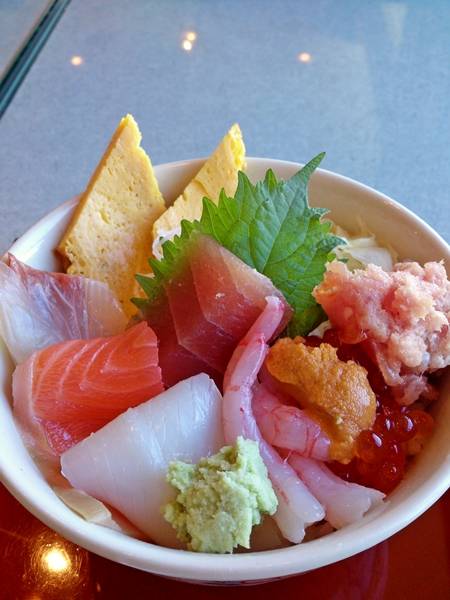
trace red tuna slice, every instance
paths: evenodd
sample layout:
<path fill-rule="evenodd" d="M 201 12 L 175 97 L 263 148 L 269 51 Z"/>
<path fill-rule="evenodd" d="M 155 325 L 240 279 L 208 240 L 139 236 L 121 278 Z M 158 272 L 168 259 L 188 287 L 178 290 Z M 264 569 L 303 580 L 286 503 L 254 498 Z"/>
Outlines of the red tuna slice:
<path fill-rule="evenodd" d="M 153 329 L 158 337 L 159 341 L 159 364 L 161 368 L 164 385 L 169 388 L 178 382 L 198 373 L 206 373 L 216 381 L 217 385 L 221 385 L 222 375 L 178 343 L 177 336 L 173 322 L 166 293 L 162 292 L 158 299 L 146 308 L 145 313 L 146 320 Z"/>
<path fill-rule="evenodd" d="M 201 359 L 212 368 L 220 372 L 224 372 L 224 366 L 227 362 L 236 343 L 237 339 L 228 333 L 221 327 L 207 319 L 200 300 L 201 297 L 196 287 L 189 261 L 181 271 L 164 286 L 167 296 L 177 337 L 180 345 Z M 204 263 L 203 271 L 209 271 L 209 263 Z M 213 291 L 218 289 L 213 280 Z M 216 301 L 213 297 L 212 302 Z"/>
<path fill-rule="evenodd" d="M 249 266 L 224 247 L 208 236 L 201 236 L 199 242 L 192 250 L 190 254 L 190 264 L 193 274 L 199 302 L 206 319 L 226 331 L 236 340 L 242 339 L 252 324 L 266 306 L 265 297 L 270 296 L 278 296 L 285 306 L 284 318 L 280 324 L 279 331 L 283 330 L 292 316 L 292 312 L 283 295 L 272 283 L 268 278 Z"/>
<path fill-rule="evenodd" d="M 269 295 L 276 295 L 282 299 L 285 309 L 285 313 L 281 328 L 286 324 L 292 312 L 279 291 L 275 289 L 269 279 L 255 271 L 211 238 L 200 234 L 192 237 L 183 257 L 176 265 L 170 277 L 166 277 L 164 288 L 158 299 L 145 308 L 145 317 L 156 332 L 160 341 L 160 360 L 164 382 L 176 383 L 174 376 L 180 368 L 184 377 L 191 376 L 203 371 L 209 374 L 220 384 L 221 377 L 217 378 L 217 373 L 223 375 L 234 348 L 266 306 L 265 298 Z M 190 359 L 183 367 L 176 365 L 179 349 L 172 338 L 173 334 L 164 304 L 166 295 L 178 344 L 188 352 Z M 199 371 L 192 362 L 192 355 L 196 356 L 204 367 Z M 169 356 L 169 346 L 173 354 Z M 170 368 L 170 375 L 165 371 Z"/>
<path fill-rule="evenodd" d="M 229 252 L 217 245 L 212 238 L 206 237 L 193 249 L 190 255 L 190 264 L 198 300 L 203 314 L 207 321 L 217 326 L 226 322 L 228 331 L 233 339 L 241 339 L 247 331 L 247 325 L 249 320 L 255 321 L 261 310 L 259 306 L 247 301 L 247 297 L 237 289 L 226 260 Z M 242 263 L 235 256 L 231 255 L 237 262 Z M 222 250 L 227 254 L 222 255 Z"/>
<path fill-rule="evenodd" d="M 102 427 L 128 408 L 136 406 L 163 391 L 160 368 L 158 364 L 158 351 L 156 334 L 146 323 L 141 323 L 118 335 L 88 340 L 75 340 L 59 343 L 34 353 L 23 363 L 17 367 L 13 375 L 13 389 L 14 413 L 20 425 L 27 444 L 38 457 L 54 458 Z"/>

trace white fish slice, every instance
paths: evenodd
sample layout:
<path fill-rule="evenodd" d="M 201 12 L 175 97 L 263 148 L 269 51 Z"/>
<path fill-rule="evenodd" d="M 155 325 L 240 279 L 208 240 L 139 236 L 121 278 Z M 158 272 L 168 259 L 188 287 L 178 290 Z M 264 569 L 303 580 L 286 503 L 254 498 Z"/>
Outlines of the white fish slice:
<path fill-rule="evenodd" d="M 21 262 L 9 253 L 4 260 L 0 262 L 0 336 L 4 339 L 9 351 L 16 363 L 22 363 L 35 351 L 56 343 L 72 339 L 87 339 L 117 334 L 124 330 L 127 320 L 120 305 L 107 285 L 84 277 L 41 271 L 30 267 Z"/>
<path fill-rule="evenodd" d="M 151 400 L 125 412 L 104 427 L 64 453 L 61 457 L 62 472 L 74 487 L 116 508 L 132 523 L 157 543 L 168 546 L 181 547 L 174 530 L 164 519 L 161 513 L 161 506 L 175 497 L 175 492 L 165 480 L 168 464 L 175 459 L 195 463 L 202 457 L 215 453 L 224 445 L 222 426 L 222 397 L 214 382 L 206 374 L 200 374 L 180 382 Z"/>

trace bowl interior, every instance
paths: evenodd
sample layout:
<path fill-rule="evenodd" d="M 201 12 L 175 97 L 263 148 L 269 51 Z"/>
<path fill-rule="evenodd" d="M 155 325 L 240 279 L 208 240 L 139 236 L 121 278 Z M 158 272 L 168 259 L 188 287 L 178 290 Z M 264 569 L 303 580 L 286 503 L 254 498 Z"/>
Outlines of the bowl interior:
<path fill-rule="evenodd" d="M 66 537 L 90 550 L 113 560 L 154 573 L 188 580 L 213 582 L 265 580 L 307 571 L 347 557 L 372 546 L 393 534 L 417 517 L 441 496 L 450 485 L 450 376 L 444 379 L 440 397 L 433 409 L 436 420 L 435 432 L 426 447 L 410 468 L 404 480 L 384 504 L 367 514 L 362 521 L 317 540 L 283 549 L 263 552 L 243 554 L 227 556 L 198 554 L 164 548 L 136 540 L 117 532 L 84 521 L 64 505 L 52 491 L 28 454 L 15 427 L 10 407 L 12 363 L 3 344 L 0 348 L 0 379 L 2 388 L 0 395 L 0 477 L 8 488 L 27 508 L 48 525 Z M 379 193 L 356 182 L 326 171 L 319 171 L 314 174 L 310 189 L 310 204 L 329 208 L 331 217 L 348 231 L 356 233 L 364 221 L 381 242 L 393 245 L 401 258 L 423 261 L 444 259 L 449 271 L 450 253 L 448 245 L 428 226 L 406 209 Z M 61 267 L 53 250 L 65 229 L 76 202 L 72 200 L 64 204 L 41 220 L 14 244 L 11 250 L 18 258 L 37 268 L 53 270 Z M 168 200 L 173 200 L 203 163 L 202 159 L 162 165 L 154 168 L 162 191 Z M 288 178 L 298 170 L 299 164 L 271 160 L 248 158 L 248 174 L 253 181 L 262 178 L 269 167 L 280 177 Z"/>

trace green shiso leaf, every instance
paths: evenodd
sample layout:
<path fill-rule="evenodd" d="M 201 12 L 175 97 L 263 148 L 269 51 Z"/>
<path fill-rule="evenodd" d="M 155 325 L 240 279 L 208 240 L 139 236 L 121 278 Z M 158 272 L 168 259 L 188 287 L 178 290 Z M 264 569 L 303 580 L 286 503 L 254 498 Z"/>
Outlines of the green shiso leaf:
<path fill-rule="evenodd" d="M 207 198 L 203 198 L 203 210 L 201 220 L 191 223 L 183 220 L 181 234 L 163 244 L 163 258 L 159 260 L 151 259 L 150 264 L 154 273 L 153 277 L 137 276 L 138 281 L 148 297 L 147 301 L 133 300 L 140 309 L 157 297 L 161 287 L 173 274 L 183 257 L 185 249 L 194 231 L 210 236 L 250 266 L 271 279 L 273 283 L 283 294 L 294 310 L 294 315 L 288 326 L 289 335 L 305 335 L 324 319 L 324 313 L 311 294 L 312 290 L 322 279 L 326 262 L 334 258 L 331 250 L 345 241 L 330 233 L 331 224 L 320 220 L 328 210 L 320 208 L 311 208 L 308 203 L 308 181 L 324 157 L 322 152 L 312 160 L 287 181 L 278 180 L 272 170 L 268 170 L 263 181 L 253 184 L 243 172 L 239 172 L 237 189 L 233 198 L 229 197 L 222 191 L 217 205 Z"/>

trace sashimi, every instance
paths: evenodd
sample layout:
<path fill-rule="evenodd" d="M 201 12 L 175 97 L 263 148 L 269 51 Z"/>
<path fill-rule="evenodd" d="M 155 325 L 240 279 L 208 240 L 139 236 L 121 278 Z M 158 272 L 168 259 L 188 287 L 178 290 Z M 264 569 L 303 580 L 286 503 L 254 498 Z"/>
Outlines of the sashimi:
<path fill-rule="evenodd" d="M 180 547 L 173 528 L 163 519 L 161 507 L 175 498 L 175 491 L 165 480 L 168 464 L 175 459 L 195 463 L 201 458 L 215 453 L 224 445 L 222 426 L 222 398 L 213 381 L 206 374 L 199 374 L 177 384 L 150 401 L 127 411 L 98 431 L 63 454 L 61 458 L 62 471 L 73 486 L 116 508 L 154 542 L 167 546 Z"/>
<path fill-rule="evenodd" d="M 249 329 L 249 324 L 254 322 L 266 306 L 266 297 L 272 295 L 278 297 L 286 307 L 284 298 L 267 277 L 250 268 L 241 260 L 208 236 L 202 236 L 200 242 L 193 247 L 190 254 L 190 266 L 199 303 L 206 320 L 211 323 L 226 330 L 234 339 L 242 339 Z M 291 312 L 287 311 L 280 324 L 281 329 L 285 326 Z"/>
<path fill-rule="evenodd" d="M 180 345 L 203 360 L 212 368 L 220 372 L 224 370 L 224 365 L 229 358 L 236 341 L 225 329 L 207 319 L 200 302 L 200 298 L 195 287 L 195 281 L 190 265 L 186 265 L 181 273 L 177 276 L 173 277 L 165 287 L 173 322 Z"/>
<path fill-rule="evenodd" d="M 176 257 L 170 267 L 164 266 L 164 271 L 160 274 L 161 284 L 149 300 L 143 304 L 141 315 L 155 331 L 160 341 L 160 358 L 164 383 L 170 386 L 186 375 L 186 365 L 176 357 L 186 352 L 192 370 L 190 375 L 203 371 L 210 374 L 219 384 L 235 346 L 263 310 L 266 296 L 278 297 L 283 307 L 283 315 L 279 326 L 280 330 L 286 325 L 292 312 L 281 293 L 276 289 L 268 278 L 260 274 L 208 236 L 196 233 L 187 241 L 183 254 Z M 192 355 L 199 361 L 199 367 L 195 366 Z M 153 267 L 158 270 L 158 262 Z"/>
<path fill-rule="evenodd" d="M 289 462 L 310 490 L 318 499 L 325 508 L 326 514 L 325 518 L 332 526 L 338 529 L 352 523 L 359 521 L 368 510 L 382 502 L 384 494 L 377 490 L 342 480 L 329 470 L 324 463 L 298 455 L 296 452 L 289 456 Z"/>
<path fill-rule="evenodd" d="M 54 345 L 33 354 L 27 361 L 16 368 L 13 377 L 14 414 L 20 425 L 28 445 L 36 456 L 54 458 L 107 423 L 129 407 L 136 406 L 161 392 L 163 388 L 158 360 L 157 338 L 147 323 L 141 323 L 118 335 L 90 340 L 73 340 Z"/>
<path fill-rule="evenodd" d="M 87 339 L 116 334 L 124 330 L 126 325 L 126 318 L 120 305 L 107 285 L 84 277 L 42 271 L 27 266 L 9 253 L 4 262 L 0 262 L 0 333 L 16 363 L 24 362 L 33 352 L 56 343 L 72 339 Z"/>
<path fill-rule="evenodd" d="M 266 307 L 236 348 L 229 363 L 224 379 L 223 418 L 225 439 L 228 444 L 234 444 L 239 435 L 258 442 L 261 456 L 266 466 L 279 502 L 274 518 L 284 537 L 295 544 L 302 541 L 307 526 L 322 519 L 325 513 L 320 503 L 310 492 L 289 464 L 283 460 L 273 447 L 263 439 L 255 420 L 252 410 L 253 389 L 258 386 L 257 377 L 268 351 L 268 343 L 283 317 L 283 305 L 277 297 L 268 297 Z"/>
<path fill-rule="evenodd" d="M 179 381 L 199 373 L 206 373 L 215 380 L 219 386 L 222 379 L 222 374 L 215 370 L 201 359 L 179 344 L 168 302 L 166 294 L 163 291 L 160 296 L 146 309 L 146 320 L 157 334 L 159 343 L 159 363 L 161 370 L 164 383 L 166 387 L 170 387 Z M 182 310 L 186 310 L 185 306 Z"/>

